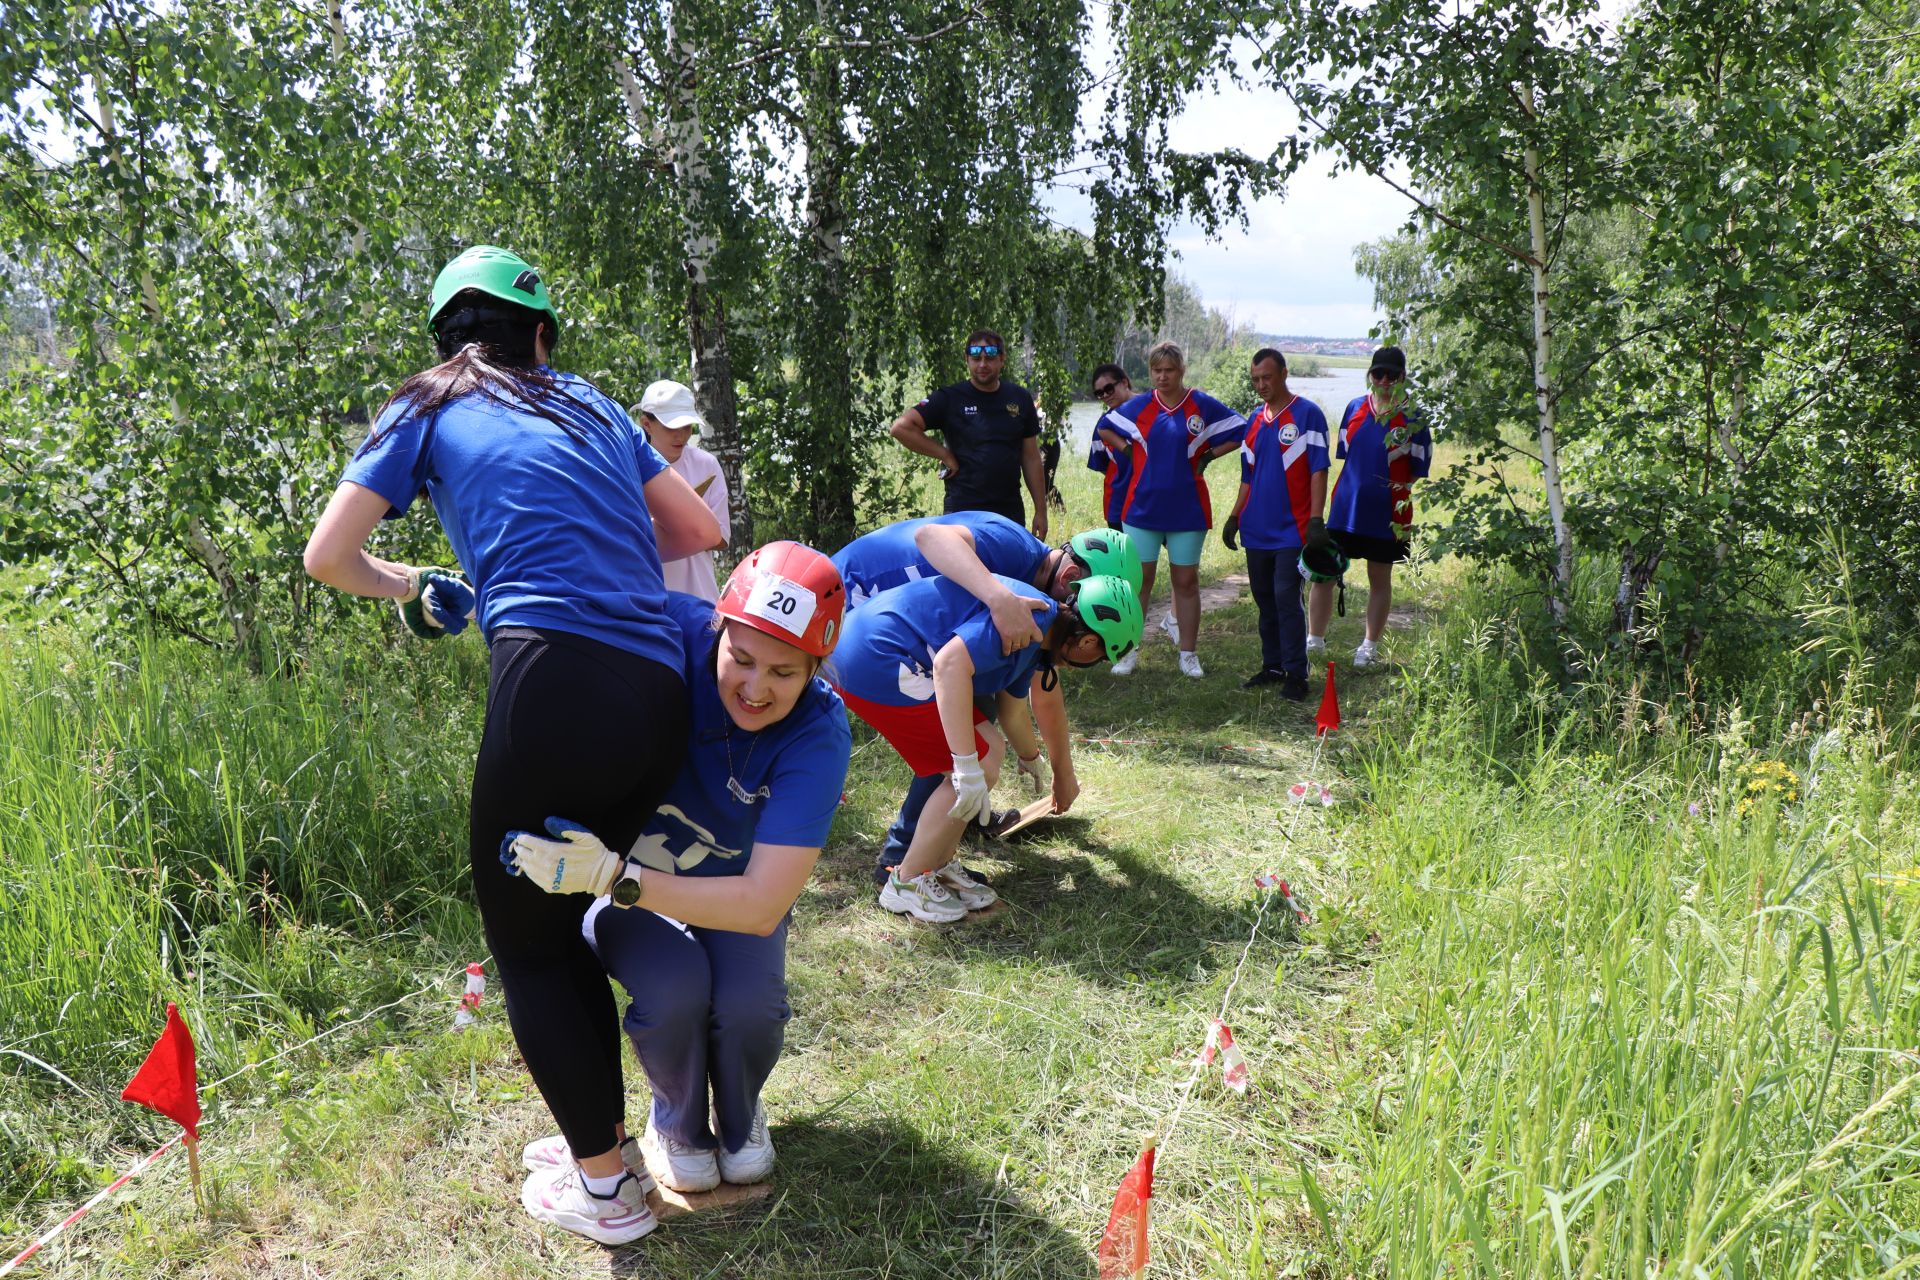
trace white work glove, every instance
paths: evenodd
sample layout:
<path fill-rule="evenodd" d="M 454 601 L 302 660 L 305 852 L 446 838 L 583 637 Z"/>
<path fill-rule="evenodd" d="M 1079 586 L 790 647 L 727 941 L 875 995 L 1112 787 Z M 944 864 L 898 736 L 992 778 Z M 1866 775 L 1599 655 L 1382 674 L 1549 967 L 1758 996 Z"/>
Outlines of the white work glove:
<path fill-rule="evenodd" d="M 1028 781 L 1031 794 L 1038 797 L 1048 792 L 1050 783 L 1047 767 L 1040 752 L 1036 751 L 1032 757 L 1017 757 L 1018 770 Z"/>
<path fill-rule="evenodd" d="M 957 798 L 949 811 L 949 817 L 967 822 L 988 822 L 991 817 L 991 791 L 977 754 L 954 755 L 951 782 Z"/>
<path fill-rule="evenodd" d="M 589 893 L 597 896 L 608 893 L 625 868 L 627 859 L 608 849 L 598 837 L 578 823 L 550 816 L 544 824 L 554 839 L 547 839 L 526 831 L 509 831 L 501 842 L 500 860 L 511 874 L 524 875 L 544 891 L 559 894 Z"/>

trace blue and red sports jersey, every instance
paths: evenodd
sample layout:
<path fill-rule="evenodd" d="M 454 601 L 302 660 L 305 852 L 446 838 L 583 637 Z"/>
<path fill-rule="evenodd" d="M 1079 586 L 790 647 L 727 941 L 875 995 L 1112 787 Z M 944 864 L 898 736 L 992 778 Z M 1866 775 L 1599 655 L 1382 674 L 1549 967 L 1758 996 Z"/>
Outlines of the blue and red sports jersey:
<path fill-rule="evenodd" d="M 1302 546 L 1311 514 L 1311 482 L 1313 474 L 1326 471 L 1330 466 L 1325 416 L 1315 403 L 1297 395 L 1277 415 L 1264 403 L 1248 427 L 1240 452 L 1242 482 L 1250 486 L 1248 500 L 1240 515 L 1239 538 L 1248 549 L 1277 550 Z"/>
<path fill-rule="evenodd" d="M 1383 424 L 1373 416 L 1370 397 L 1363 396 L 1350 402 L 1343 415 L 1343 425 L 1336 437 L 1336 456 L 1345 460 L 1330 497 L 1327 527 L 1377 538 L 1405 536 L 1412 526 L 1411 482 L 1429 475 L 1432 449 L 1430 432 L 1412 411 L 1405 411 Z"/>
<path fill-rule="evenodd" d="M 1121 522 L 1126 495 L 1133 471 L 1131 453 L 1110 451 L 1096 429 L 1093 434 L 1087 464 L 1088 468 L 1102 474 L 1104 478 L 1102 489 L 1102 511 L 1110 526 L 1117 529 Z"/>
<path fill-rule="evenodd" d="M 974 663 L 973 691 L 977 696 L 991 696 L 1003 690 L 1024 698 L 1043 647 L 1037 640 L 1005 656 L 989 608 L 952 580 L 937 577 L 914 581 L 883 592 L 846 616 L 842 635 L 822 674 L 832 685 L 864 700 L 888 706 L 912 706 L 934 700 L 933 661 L 939 650 L 955 637 L 962 639 Z M 1059 607 L 1051 600 L 1033 618 L 1043 635 L 1051 625 Z M 1019 594 L 1032 594 L 1030 583 L 996 574 L 1002 584 Z"/>
<path fill-rule="evenodd" d="M 1201 469 L 1208 451 L 1222 445 L 1240 443 L 1247 423 L 1242 416 L 1204 393 L 1189 389 L 1181 403 L 1170 408 L 1161 404 L 1155 391 L 1144 392 L 1103 416 L 1097 426 L 1114 431 L 1130 444 L 1133 473 L 1128 483 L 1123 510 L 1124 521 L 1143 529 L 1164 532 L 1211 529 L 1212 523 L 1210 496 Z"/>
<path fill-rule="evenodd" d="M 1032 583 L 1051 548 L 1016 521 L 985 511 L 962 511 L 934 517 L 898 521 L 857 538 L 830 557 L 845 582 L 848 609 L 856 609 L 882 592 L 912 581 L 939 576 L 937 571 L 919 550 L 915 538 L 920 528 L 932 524 L 959 526 L 972 532 L 975 552 L 988 572 Z M 1022 594 L 1033 595 L 1030 585 Z"/>

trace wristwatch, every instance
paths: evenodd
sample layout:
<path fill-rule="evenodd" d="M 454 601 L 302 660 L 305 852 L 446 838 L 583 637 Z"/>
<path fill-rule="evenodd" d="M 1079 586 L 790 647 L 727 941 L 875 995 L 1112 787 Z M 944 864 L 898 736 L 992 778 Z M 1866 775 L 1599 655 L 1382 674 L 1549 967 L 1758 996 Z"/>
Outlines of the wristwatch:
<path fill-rule="evenodd" d="M 610 891 L 611 900 L 617 907 L 630 908 L 637 905 L 641 898 L 642 886 L 635 867 L 629 862 L 623 866 L 622 875 L 615 882 Z"/>

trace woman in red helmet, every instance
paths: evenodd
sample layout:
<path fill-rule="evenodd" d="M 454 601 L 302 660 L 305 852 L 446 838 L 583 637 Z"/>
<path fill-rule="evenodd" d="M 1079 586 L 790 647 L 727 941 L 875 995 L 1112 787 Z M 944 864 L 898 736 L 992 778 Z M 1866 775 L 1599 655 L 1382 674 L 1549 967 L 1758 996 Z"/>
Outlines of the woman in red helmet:
<path fill-rule="evenodd" d="M 611 893 L 588 914 L 585 927 L 606 966 L 632 997 L 624 1023 L 649 1079 L 654 1099 L 642 1142 L 621 1133 L 630 1162 L 681 1193 L 765 1179 L 774 1159 L 760 1092 L 781 1052 L 789 1006 L 783 974 L 788 915 L 821 850 L 843 791 L 851 739 L 842 700 L 815 674 L 838 640 L 846 593 L 840 575 L 826 556 L 794 542 L 775 542 L 756 551 L 734 570 L 717 605 L 676 593 L 668 600 L 682 640 L 693 727 L 687 765 L 626 857 L 612 852 L 591 832 L 558 816 L 546 823 L 553 840 L 518 831 L 502 842 L 501 861 L 543 888 L 586 876 L 586 887 Z M 528 1167 L 559 1166 L 568 1159 L 564 1139 L 557 1134 L 526 1149 Z"/>

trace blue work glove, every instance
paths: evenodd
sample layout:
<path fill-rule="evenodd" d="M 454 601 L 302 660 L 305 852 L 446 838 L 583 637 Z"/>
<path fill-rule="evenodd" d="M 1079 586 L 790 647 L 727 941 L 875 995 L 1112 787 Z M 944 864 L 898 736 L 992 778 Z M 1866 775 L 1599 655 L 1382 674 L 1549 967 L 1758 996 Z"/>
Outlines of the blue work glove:
<path fill-rule="evenodd" d="M 396 601 L 396 607 L 406 628 L 418 638 L 432 639 L 460 633 L 473 615 L 477 597 L 470 586 L 455 572 L 440 568 L 420 567 L 408 569 L 409 593 Z"/>
<path fill-rule="evenodd" d="M 501 842 L 500 860 L 511 875 L 525 875 L 546 892 L 561 894 L 589 893 L 597 896 L 608 893 L 625 868 L 627 859 L 609 850 L 596 835 L 579 824 L 559 817 L 548 817 L 544 825 L 554 839 L 547 839 L 526 831 L 509 831 Z"/>

